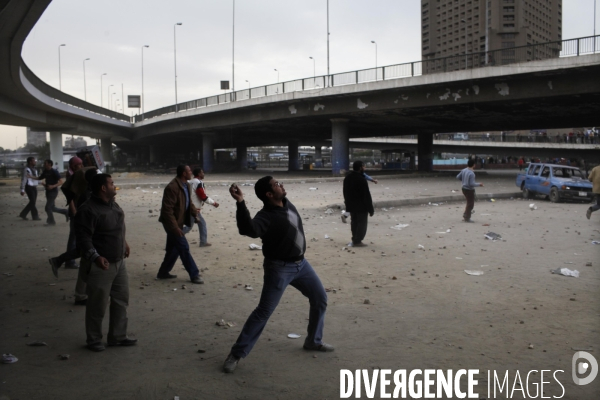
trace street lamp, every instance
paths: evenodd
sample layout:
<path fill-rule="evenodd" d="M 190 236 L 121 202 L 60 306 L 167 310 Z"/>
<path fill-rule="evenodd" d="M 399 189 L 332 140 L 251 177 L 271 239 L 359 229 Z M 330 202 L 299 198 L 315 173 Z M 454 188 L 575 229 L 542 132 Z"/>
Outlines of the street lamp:
<path fill-rule="evenodd" d="M 178 110 L 177 103 L 177 78 L 176 59 L 176 26 L 180 26 L 183 24 L 181 23 L 178 23 L 174 24 L 174 55 L 175 75 L 175 112 L 179 111 Z"/>
<path fill-rule="evenodd" d="M 279 71 L 276 69 L 273 70 L 276 72 L 277 72 L 277 78 L 278 76 L 277 80 L 277 83 L 279 83 Z"/>
<path fill-rule="evenodd" d="M 106 75 L 107 75 L 107 73 L 103 73 L 102 75 L 101 73 L 101 91 L 100 89 L 101 95 L 101 108 L 103 105 L 103 93 L 102 89 L 103 83 L 102 85 L 103 76 Z"/>
<path fill-rule="evenodd" d="M 61 79 L 61 47 L 63 47 L 67 45 L 65 44 L 61 44 L 58 46 L 59 72 L 59 90 L 63 91 L 62 90 Z"/>
<path fill-rule="evenodd" d="M 232 19 L 232 93 L 236 92 L 235 91 L 235 0 L 233 0 Z"/>
<path fill-rule="evenodd" d="M 85 61 L 86 61 L 90 60 L 90 58 L 87 58 L 83 60 L 83 65 L 84 83 L 84 100 L 87 101 L 86 81 L 85 63 Z"/>
<path fill-rule="evenodd" d="M 466 70 L 468 66 L 467 49 L 467 23 L 465 19 L 461 19 L 461 23 L 462 21 L 465 25 L 465 70 Z"/>
<path fill-rule="evenodd" d="M 107 88 L 107 108 L 111 109 L 110 108 L 110 87 L 115 86 L 113 85 L 109 85 Z"/>
<path fill-rule="evenodd" d="M 330 36 L 329 27 L 329 0 L 327 0 L 327 77 L 328 83 L 330 79 L 330 73 L 329 54 L 329 34 Z M 329 86 L 329 83 L 328 84 L 325 86 Z"/>
<path fill-rule="evenodd" d="M 244 81 L 248 83 L 248 88 L 250 91 L 250 84 L 249 80 L 246 80 Z"/>
<path fill-rule="evenodd" d="M 142 57 L 141 60 L 141 66 L 142 86 L 142 120 L 144 117 L 143 118 L 144 113 L 144 63 L 143 52 L 144 48 L 149 48 L 149 45 L 143 45 L 141 48 Z"/>
<path fill-rule="evenodd" d="M 312 56 L 308 58 L 313 60 L 313 82 L 315 85 L 316 75 L 316 69 L 315 64 L 315 60 Z"/>
<path fill-rule="evenodd" d="M 377 79 L 377 45 L 376 41 L 373 41 L 372 39 L 371 43 L 375 44 L 375 67 L 376 81 Z"/>

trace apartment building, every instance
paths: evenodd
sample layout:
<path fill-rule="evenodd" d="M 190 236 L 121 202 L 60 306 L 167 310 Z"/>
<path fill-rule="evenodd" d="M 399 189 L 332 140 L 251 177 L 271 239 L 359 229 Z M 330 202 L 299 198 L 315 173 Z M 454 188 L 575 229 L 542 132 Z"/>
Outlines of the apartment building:
<path fill-rule="evenodd" d="M 423 73 L 429 73 L 481 67 L 488 65 L 505 65 L 520 61 L 559 57 L 560 45 L 536 45 L 536 44 L 562 40 L 562 0 L 421 0 L 422 26 L 422 47 Z M 528 45 L 531 47 L 516 50 L 511 48 Z"/>

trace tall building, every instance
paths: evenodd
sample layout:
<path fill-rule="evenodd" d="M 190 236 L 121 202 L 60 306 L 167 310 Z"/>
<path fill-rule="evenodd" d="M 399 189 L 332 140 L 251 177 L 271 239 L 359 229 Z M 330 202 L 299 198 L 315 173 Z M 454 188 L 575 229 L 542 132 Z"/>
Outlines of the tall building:
<path fill-rule="evenodd" d="M 45 145 L 46 141 L 46 132 L 33 131 L 28 126 L 26 135 L 27 137 L 27 143 L 28 145 L 32 145 L 37 147 Z"/>
<path fill-rule="evenodd" d="M 422 47 L 423 73 L 429 73 L 481 67 L 488 65 L 503 65 L 523 61 L 559 57 L 560 44 L 533 46 L 536 44 L 562 40 L 562 0 L 421 0 L 422 22 Z M 501 50 L 522 46 L 529 46 L 529 48 L 510 50 Z"/>

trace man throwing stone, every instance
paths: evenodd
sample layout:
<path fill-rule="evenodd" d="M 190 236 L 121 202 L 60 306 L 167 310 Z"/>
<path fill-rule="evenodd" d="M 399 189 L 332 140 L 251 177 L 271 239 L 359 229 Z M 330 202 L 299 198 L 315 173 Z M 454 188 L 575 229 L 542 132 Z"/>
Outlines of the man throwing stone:
<path fill-rule="evenodd" d="M 257 180 L 254 190 L 257 196 L 263 203 L 263 207 L 252 219 L 246 206 L 241 189 L 233 184 L 229 190 L 231 195 L 237 202 L 236 220 L 240 234 L 254 238 L 260 237 L 263 243 L 264 267 L 263 287 L 259 304 L 249 317 L 224 364 L 224 372 L 230 373 L 234 371 L 240 359 L 248 355 L 257 341 L 288 285 L 293 286 L 309 299 L 310 306 L 307 336 L 304 342 L 304 349 L 325 352 L 334 351 L 333 346 L 322 342 L 324 320 L 327 304 L 327 297 L 321 281 L 310 264 L 304 257 L 306 245 L 301 218 L 296 208 L 286 197 L 286 192 L 282 184 L 269 175 Z"/>
<path fill-rule="evenodd" d="M 370 192 L 367 181 L 364 175 L 365 168 L 362 161 L 355 161 L 353 164 L 353 169 L 345 178 L 343 184 L 343 192 L 346 211 L 350 213 L 351 219 L 352 242 L 347 246 L 356 247 L 361 247 L 368 246 L 362 242 L 366 235 L 368 223 L 368 216 L 374 216 L 374 209 Z"/>
<path fill-rule="evenodd" d="M 125 258 L 129 257 L 130 249 L 126 241 L 125 234 L 124 212 L 114 200 L 116 190 L 110 174 L 98 174 L 91 180 L 92 197 L 79 208 L 75 217 L 76 243 L 82 255 L 80 270 L 80 276 L 87 284 L 86 320 L 87 348 L 98 353 L 106 349 L 102 340 L 102 321 L 110 300 L 110 311 L 109 326 L 107 338 L 109 346 L 130 346 L 136 344 L 137 339 L 127 338 L 127 309 L 129 297 L 129 289 Z"/>
<path fill-rule="evenodd" d="M 166 253 L 163 261 L 157 274 L 157 279 L 172 279 L 178 277 L 170 273 L 179 257 L 190 277 L 191 283 L 203 284 L 204 282 L 200 275 L 198 268 L 190 252 L 189 245 L 184 234 L 190 230 L 197 215 L 197 210 L 190 198 L 191 189 L 187 182 L 192 178 L 192 172 L 189 166 L 180 164 L 177 168 L 177 176 L 165 187 L 162 202 L 162 206 L 159 220 L 162 224 L 167 234 L 166 249 Z"/>

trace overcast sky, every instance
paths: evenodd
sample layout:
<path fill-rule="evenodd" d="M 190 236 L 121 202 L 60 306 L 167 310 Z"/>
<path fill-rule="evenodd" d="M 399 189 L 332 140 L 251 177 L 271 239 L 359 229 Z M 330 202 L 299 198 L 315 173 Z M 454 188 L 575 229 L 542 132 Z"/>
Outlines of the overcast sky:
<path fill-rule="evenodd" d="M 219 81 L 232 79 L 232 28 L 233 0 L 106 0 L 102 1 L 78 0 L 54 0 L 27 38 L 22 53 L 24 61 L 34 73 L 49 85 L 59 88 L 58 46 L 65 43 L 61 50 L 62 91 L 84 99 L 83 59 L 90 58 L 86 63 L 87 101 L 100 105 L 100 74 L 107 73 L 103 80 L 103 101 L 107 108 L 107 94 L 120 99 L 122 84 L 126 103 L 128 94 L 141 94 L 141 47 L 149 44 L 144 50 L 144 80 L 145 110 L 148 111 L 175 103 L 174 69 L 174 24 L 181 22 L 176 28 L 177 48 L 178 102 L 187 101 L 221 93 Z M 252 87 L 278 82 L 277 68 L 280 82 L 312 76 L 314 57 L 317 76 L 327 73 L 326 0 L 235 0 L 235 90 Z M 381 66 L 420 60 L 420 0 L 329 0 L 330 42 L 330 72 L 335 73 L 375 67 L 375 40 L 377 43 L 377 64 Z M 563 39 L 593 35 L 593 0 L 563 0 Z M 0 125 L 0 147 L 13 149 L 26 143 L 25 129 Z M 125 114 L 137 113 L 137 109 L 124 109 Z"/>

